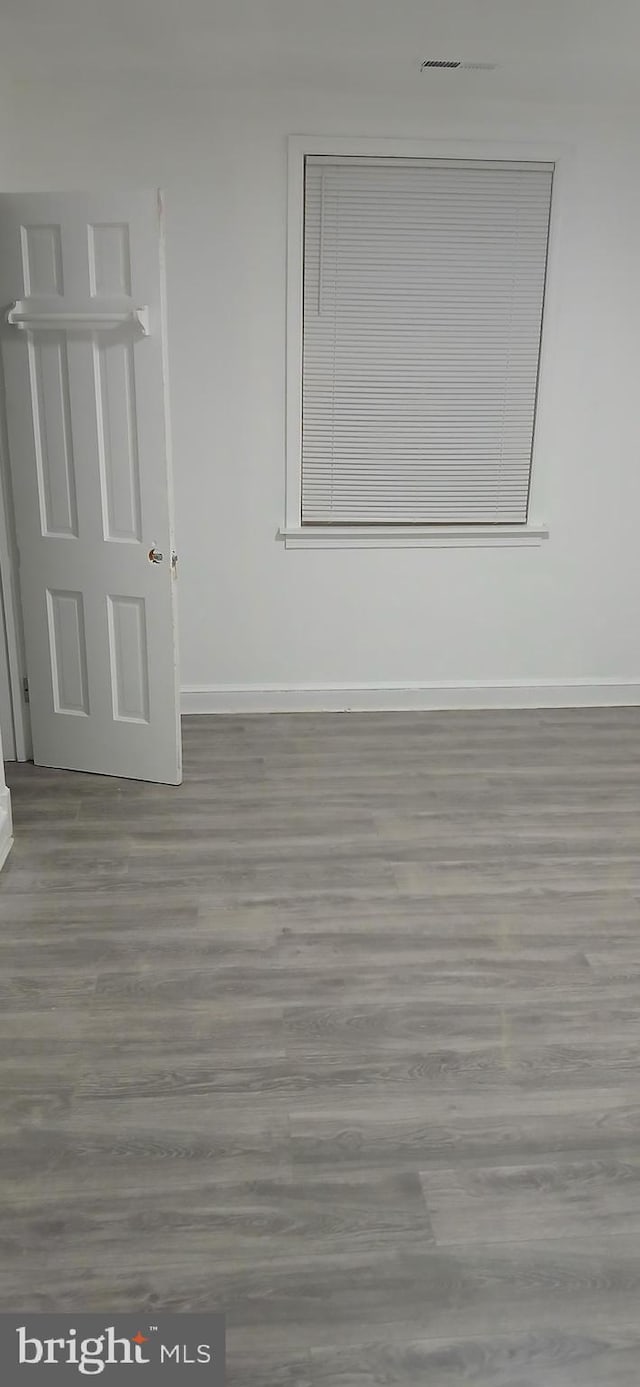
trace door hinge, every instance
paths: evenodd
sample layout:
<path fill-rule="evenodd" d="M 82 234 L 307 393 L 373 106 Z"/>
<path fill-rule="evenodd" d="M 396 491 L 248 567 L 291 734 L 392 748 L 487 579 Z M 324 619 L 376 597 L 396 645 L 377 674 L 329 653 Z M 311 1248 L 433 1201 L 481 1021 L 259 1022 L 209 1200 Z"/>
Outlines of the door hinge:
<path fill-rule="evenodd" d="M 29 682 L 26 676 L 23 679 L 23 690 L 24 702 L 28 705 L 30 701 L 29 686 Z"/>

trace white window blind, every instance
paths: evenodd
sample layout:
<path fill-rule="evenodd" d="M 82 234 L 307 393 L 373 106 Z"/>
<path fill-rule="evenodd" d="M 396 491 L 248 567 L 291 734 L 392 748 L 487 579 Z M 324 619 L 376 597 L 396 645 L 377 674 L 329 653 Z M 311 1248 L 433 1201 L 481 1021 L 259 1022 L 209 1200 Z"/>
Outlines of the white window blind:
<path fill-rule="evenodd" d="M 552 182 L 552 165 L 486 162 L 307 157 L 305 175 L 302 481 L 302 524 L 525 523 L 527 514 Z"/>

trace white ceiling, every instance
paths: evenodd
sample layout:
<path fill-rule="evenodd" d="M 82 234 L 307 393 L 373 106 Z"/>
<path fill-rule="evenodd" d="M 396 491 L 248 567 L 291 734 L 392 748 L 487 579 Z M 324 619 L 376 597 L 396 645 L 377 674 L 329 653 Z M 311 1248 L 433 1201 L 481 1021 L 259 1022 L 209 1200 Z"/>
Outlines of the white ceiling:
<path fill-rule="evenodd" d="M 0 0 L 0 70 L 14 79 L 45 78 L 112 80 L 135 77 L 262 89 L 288 87 L 383 93 L 431 90 L 482 92 L 491 99 L 634 101 L 640 98 L 640 0 Z M 421 59 L 428 56 L 498 63 L 495 73 L 418 73 Z"/>

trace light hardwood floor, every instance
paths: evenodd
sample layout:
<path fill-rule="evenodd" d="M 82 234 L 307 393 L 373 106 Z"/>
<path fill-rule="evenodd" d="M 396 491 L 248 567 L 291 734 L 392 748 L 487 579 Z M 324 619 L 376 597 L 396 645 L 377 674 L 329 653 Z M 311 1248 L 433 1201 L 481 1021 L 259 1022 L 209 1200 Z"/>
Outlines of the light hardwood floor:
<path fill-rule="evenodd" d="M 16 827 L 15 851 L 0 881 L 0 1168 L 3 1202 L 0 1236 L 0 1310 L 225 1309 L 231 1387 L 637 1387 L 640 1375 L 640 710 L 603 710 L 198 718 L 185 721 L 185 782 L 178 790 L 25 767 L 9 768 Z"/>

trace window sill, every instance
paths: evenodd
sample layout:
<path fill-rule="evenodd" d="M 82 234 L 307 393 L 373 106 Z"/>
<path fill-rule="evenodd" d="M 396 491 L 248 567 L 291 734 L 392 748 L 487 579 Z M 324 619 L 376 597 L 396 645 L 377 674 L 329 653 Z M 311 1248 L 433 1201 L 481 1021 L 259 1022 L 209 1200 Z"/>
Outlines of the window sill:
<path fill-rule="evenodd" d="M 277 538 L 284 541 L 285 547 L 293 549 L 389 548 L 438 547 L 539 547 L 550 535 L 545 526 L 508 524 L 504 525 L 399 526 L 316 526 L 284 527 L 278 531 Z"/>

